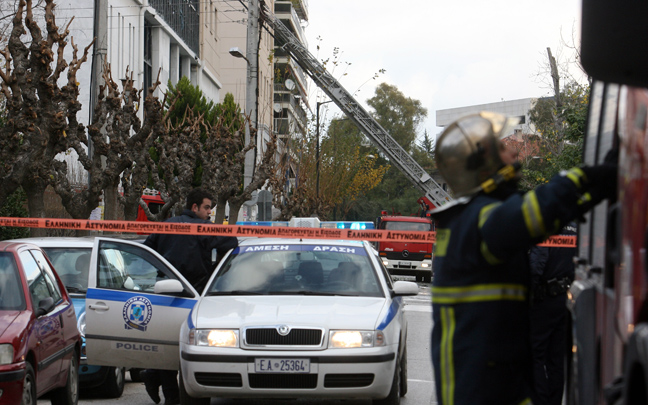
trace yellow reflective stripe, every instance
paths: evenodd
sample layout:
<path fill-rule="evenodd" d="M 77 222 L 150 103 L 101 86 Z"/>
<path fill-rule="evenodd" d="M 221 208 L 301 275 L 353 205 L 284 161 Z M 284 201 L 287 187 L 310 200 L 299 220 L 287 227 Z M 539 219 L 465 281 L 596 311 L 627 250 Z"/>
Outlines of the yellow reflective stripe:
<path fill-rule="evenodd" d="M 533 404 L 530 398 L 528 398 L 524 399 L 521 403 L 520 401 L 519 405 L 531 405 Z"/>
<path fill-rule="evenodd" d="M 496 257 L 496 256 L 492 254 L 488 248 L 487 244 L 483 241 L 482 241 L 480 246 L 480 250 L 482 255 L 489 264 L 494 265 L 503 263 L 504 262 Z"/>
<path fill-rule="evenodd" d="M 480 211 L 478 223 L 478 227 L 480 230 L 487 219 L 488 219 L 493 209 L 502 204 L 500 203 L 502 202 L 496 202 L 491 204 L 490 204 L 483 207 Z"/>
<path fill-rule="evenodd" d="M 524 195 L 522 207 L 522 211 L 525 223 L 531 237 L 536 237 L 543 236 L 546 234 L 543 220 L 536 194 L 534 190 L 531 190 Z"/>
<path fill-rule="evenodd" d="M 478 228 L 481 229 L 486 221 L 489 217 L 493 210 L 501 204 L 501 202 L 497 202 L 484 206 L 480 211 L 478 222 Z M 482 242 L 480 248 L 482 255 L 489 264 L 493 265 L 502 263 L 502 261 L 492 254 L 488 248 L 485 242 Z"/>
<path fill-rule="evenodd" d="M 588 192 L 582 194 L 577 203 L 579 205 L 581 205 L 590 202 L 592 199 L 592 197 L 590 193 Z"/>
<path fill-rule="evenodd" d="M 586 176 L 584 172 L 579 168 L 573 168 L 566 172 L 565 176 L 573 182 L 576 186 L 579 190 L 582 186 L 581 181 L 582 179 L 586 179 Z"/>
<path fill-rule="evenodd" d="M 448 405 L 454 405 L 455 375 L 454 368 L 453 347 L 453 343 L 455 328 L 455 323 L 454 308 L 448 307 L 441 307 L 441 325 L 442 329 L 441 346 L 441 379 L 443 404 Z"/>
<path fill-rule="evenodd" d="M 444 287 L 434 286 L 431 288 L 432 302 L 438 304 L 454 304 L 469 303 L 491 301 L 523 301 L 526 299 L 527 287 L 517 284 L 483 284 L 464 287 Z"/>
<path fill-rule="evenodd" d="M 434 257 L 442 257 L 446 256 L 448 246 L 451 234 L 451 229 L 443 229 L 437 228 L 436 233 L 436 240 L 434 246 Z"/>

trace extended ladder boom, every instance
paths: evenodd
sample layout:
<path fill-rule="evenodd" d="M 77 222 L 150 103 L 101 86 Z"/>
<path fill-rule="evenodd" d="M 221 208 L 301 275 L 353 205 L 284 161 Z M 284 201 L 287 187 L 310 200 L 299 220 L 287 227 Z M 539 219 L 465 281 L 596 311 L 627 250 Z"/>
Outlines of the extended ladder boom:
<path fill-rule="evenodd" d="M 389 159 L 391 163 L 398 167 L 409 179 L 437 208 L 452 199 L 442 188 L 387 132 L 340 84 L 308 50 L 279 19 L 267 10 L 263 10 L 262 14 L 266 21 L 274 30 L 274 36 L 284 42 L 283 47 L 312 79 L 331 99 Z"/>

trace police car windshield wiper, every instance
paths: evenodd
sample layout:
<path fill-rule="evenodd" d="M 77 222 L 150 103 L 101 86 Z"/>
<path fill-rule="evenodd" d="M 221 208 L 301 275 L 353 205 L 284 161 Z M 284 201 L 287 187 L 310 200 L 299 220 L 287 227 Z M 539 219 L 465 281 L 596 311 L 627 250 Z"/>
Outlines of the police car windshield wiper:
<path fill-rule="evenodd" d="M 288 295 L 292 294 L 297 295 L 308 295 L 327 296 L 334 296 L 339 295 L 341 294 L 334 293 L 317 291 L 305 290 L 298 290 L 294 291 L 286 291 L 285 294 Z"/>
<path fill-rule="evenodd" d="M 86 290 L 81 289 L 77 287 L 71 286 L 65 286 L 66 290 L 70 293 L 75 293 L 86 292 Z"/>
<path fill-rule="evenodd" d="M 233 295 L 263 295 L 263 293 L 261 292 L 242 290 L 234 290 L 232 291 L 212 291 L 207 293 L 206 295 L 209 296 L 214 296 Z"/>

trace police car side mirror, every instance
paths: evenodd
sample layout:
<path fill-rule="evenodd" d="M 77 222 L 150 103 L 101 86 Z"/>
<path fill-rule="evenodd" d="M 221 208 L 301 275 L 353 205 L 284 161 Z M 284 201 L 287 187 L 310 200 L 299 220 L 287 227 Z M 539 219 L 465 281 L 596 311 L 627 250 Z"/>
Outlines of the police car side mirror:
<path fill-rule="evenodd" d="M 155 283 L 154 288 L 154 293 L 159 294 L 178 294 L 184 291 L 182 284 L 179 280 L 160 280 Z"/>
<path fill-rule="evenodd" d="M 418 286 L 415 282 L 407 281 L 394 281 L 393 292 L 394 296 L 405 296 L 418 295 L 419 291 Z"/>

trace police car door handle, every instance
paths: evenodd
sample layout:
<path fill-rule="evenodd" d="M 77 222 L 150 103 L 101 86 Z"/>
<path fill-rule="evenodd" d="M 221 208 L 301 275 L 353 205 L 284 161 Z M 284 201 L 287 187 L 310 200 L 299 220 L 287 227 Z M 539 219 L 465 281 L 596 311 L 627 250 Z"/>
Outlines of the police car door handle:
<path fill-rule="evenodd" d="M 89 305 L 89 309 L 101 311 L 105 311 L 109 309 L 109 308 L 110 307 L 105 304 L 101 303 L 97 303 L 95 304 L 91 304 Z"/>

